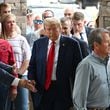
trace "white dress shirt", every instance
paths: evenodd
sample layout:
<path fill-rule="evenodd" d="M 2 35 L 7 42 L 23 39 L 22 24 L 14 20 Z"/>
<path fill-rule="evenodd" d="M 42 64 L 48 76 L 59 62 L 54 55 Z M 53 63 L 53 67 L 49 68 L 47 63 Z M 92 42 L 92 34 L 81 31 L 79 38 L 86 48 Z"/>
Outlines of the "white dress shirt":
<path fill-rule="evenodd" d="M 15 78 L 12 83 L 11 85 L 14 86 L 18 86 L 18 84 L 20 80 L 19 78 Z"/>
<path fill-rule="evenodd" d="M 52 80 L 57 80 L 56 77 L 56 71 L 58 58 L 59 48 L 60 36 L 59 37 L 55 42 L 55 55 L 53 67 L 52 78 Z M 53 41 L 49 40 L 48 48 L 48 52 L 47 55 L 48 57 L 49 50 L 51 46 L 52 42 Z"/>
<path fill-rule="evenodd" d="M 86 32 L 85 27 L 84 27 L 81 33 L 84 41 L 88 44 L 88 41 Z"/>
<path fill-rule="evenodd" d="M 88 45 L 88 41 L 86 31 L 84 26 L 83 29 L 81 33 L 81 36 L 80 34 L 78 35 L 75 34 L 74 37 L 78 37 L 76 38 L 81 39 L 84 38 L 83 39 Z M 82 38 L 81 38 L 81 37 L 82 37 Z"/>

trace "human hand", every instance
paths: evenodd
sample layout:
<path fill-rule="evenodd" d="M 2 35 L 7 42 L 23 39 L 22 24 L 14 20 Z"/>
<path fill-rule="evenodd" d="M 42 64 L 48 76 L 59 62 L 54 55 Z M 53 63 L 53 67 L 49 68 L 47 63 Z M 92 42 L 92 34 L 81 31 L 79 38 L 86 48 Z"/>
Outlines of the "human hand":
<path fill-rule="evenodd" d="M 70 107 L 69 110 L 74 110 L 74 108 L 72 107 Z"/>
<path fill-rule="evenodd" d="M 16 65 L 15 63 L 12 67 L 14 73 L 18 72 L 17 71 Z"/>
<path fill-rule="evenodd" d="M 33 92 L 37 92 L 36 88 L 35 87 L 35 81 L 33 80 L 20 79 L 18 86 L 21 87 L 27 88 L 28 89 Z"/>

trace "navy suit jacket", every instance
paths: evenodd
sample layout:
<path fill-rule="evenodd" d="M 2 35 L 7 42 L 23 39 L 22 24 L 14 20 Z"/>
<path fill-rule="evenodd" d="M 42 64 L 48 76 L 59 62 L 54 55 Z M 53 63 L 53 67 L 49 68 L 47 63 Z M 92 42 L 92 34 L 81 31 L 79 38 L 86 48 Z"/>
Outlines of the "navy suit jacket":
<path fill-rule="evenodd" d="M 82 40 L 77 38 L 74 36 L 72 36 L 73 39 L 77 40 L 80 46 L 81 51 L 82 55 L 83 59 L 84 58 L 88 55 L 89 55 L 90 51 L 89 47 L 86 42 Z"/>
<path fill-rule="evenodd" d="M 92 28 L 85 26 L 85 29 L 87 36 L 88 39 L 89 35 L 93 28 Z M 72 28 L 71 33 L 73 36 L 74 34 L 74 30 Z"/>
<path fill-rule="evenodd" d="M 94 29 L 86 26 L 85 25 L 85 29 L 87 36 L 88 39 L 90 32 Z"/>
<path fill-rule="evenodd" d="M 56 77 L 58 85 L 59 92 L 59 96 L 57 97 L 61 98 L 60 97 L 64 98 L 64 99 L 66 103 L 64 106 L 68 106 L 68 107 L 73 105 L 72 100 L 72 91 L 74 83 L 75 73 L 76 68 L 78 64 L 82 59 L 82 58 L 79 45 L 77 41 L 70 38 L 61 36 L 60 40 L 60 44 L 58 57 L 56 73 Z M 34 106 L 38 106 L 42 97 L 43 92 L 44 88 L 45 81 L 46 75 L 46 63 L 48 47 L 48 41 L 49 41 L 48 37 L 43 37 L 34 42 L 34 45 L 32 50 L 32 54 L 29 66 L 28 73 L 28 78 L 36 81 L 36 86 L 38 90 L 38 92 L 37 93 L 33 93 L 33 102 Z"/>
<path fill-rule="evenodd" d="M 1 62 L 0 63 L 0 83 L 2 83 L 8 86 L 10 86 L 12 82 L 14 79 L 14 77 L 9 73 L 12 72 L 12 67 Z"/>

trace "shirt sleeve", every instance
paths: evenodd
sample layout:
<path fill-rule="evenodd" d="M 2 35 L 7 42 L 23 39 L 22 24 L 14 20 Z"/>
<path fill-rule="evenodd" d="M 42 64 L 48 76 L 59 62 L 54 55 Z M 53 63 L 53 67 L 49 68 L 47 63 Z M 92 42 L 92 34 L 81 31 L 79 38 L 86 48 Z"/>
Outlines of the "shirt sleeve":
<path fill-rule="evenodd" d="M 14 86 L 18 86 L 19 81 L 20 79 L 19 78 L 15 78 L 12 83 L 11 85 Z"/>
<path fill-rule="evenodd" d="M 76 71 L 75 84 L 74 83 L 73 97 L 74 109 L 77 110 L 87 110 L 86 106 L 87 104 L 87 100 L 88 92 L 90 81 L 90 73 L 91 69 L 89 64 L 87 63 L 85 63 L 81 62 L 78 66 Z"/>

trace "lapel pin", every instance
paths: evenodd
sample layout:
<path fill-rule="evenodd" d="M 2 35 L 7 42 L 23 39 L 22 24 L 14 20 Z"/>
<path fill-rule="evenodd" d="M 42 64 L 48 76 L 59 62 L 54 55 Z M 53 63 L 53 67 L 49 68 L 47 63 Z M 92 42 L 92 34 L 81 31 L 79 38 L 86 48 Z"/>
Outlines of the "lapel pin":
<path fill-rule="evenodd" d="M 64 42 L 62 45 L 63 46 L 65 46 Z"/>

